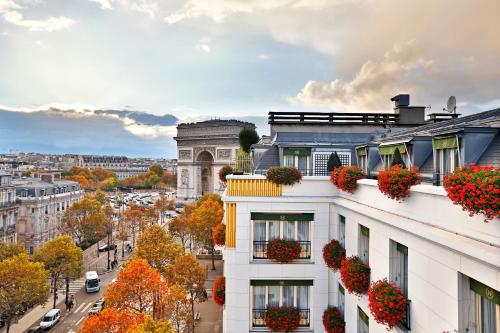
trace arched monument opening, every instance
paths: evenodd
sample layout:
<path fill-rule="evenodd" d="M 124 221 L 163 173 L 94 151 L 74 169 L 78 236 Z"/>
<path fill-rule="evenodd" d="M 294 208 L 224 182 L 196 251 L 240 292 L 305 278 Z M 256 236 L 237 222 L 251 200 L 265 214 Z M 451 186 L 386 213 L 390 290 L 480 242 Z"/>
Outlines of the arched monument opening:
<path fill-rule="evenodd" d="M 197 162 L 199 166 L 198 176 L 200 180 L 198 183 L 201 186 L 200 191 L 202 195 L 209 193 L 213 193 L 213 170 L 214 158 L 210 152 L 206 151 L 202 151 L 197 158 Z"/>

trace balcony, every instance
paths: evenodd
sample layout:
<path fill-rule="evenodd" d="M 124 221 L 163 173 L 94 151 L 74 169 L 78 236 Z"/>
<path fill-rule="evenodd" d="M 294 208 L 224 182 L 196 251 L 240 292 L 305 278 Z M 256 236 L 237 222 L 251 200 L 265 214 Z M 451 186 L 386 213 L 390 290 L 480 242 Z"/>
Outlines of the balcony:
<path fill-rule="evenodd" d="M 267 248 L 269 241 L 254 241 L 253 244 L 253 259 L 267 259 Z M 303 259 L 306 260 L 311 258 L 311 241 L 298 241 L 301 247 L 301 252 L 299 258 L 299 259 Z"/>
<path fill-rule="evenodd" d="M 253 309 L 252 312 L 252 326 L 255 327 L 264 327 L 266 326 L 265 321 L 266 309 Z M 298 309 L 299 311 L 300 318 L 299 327 L 309 327 L 310 325 L 310 309 Z"/>

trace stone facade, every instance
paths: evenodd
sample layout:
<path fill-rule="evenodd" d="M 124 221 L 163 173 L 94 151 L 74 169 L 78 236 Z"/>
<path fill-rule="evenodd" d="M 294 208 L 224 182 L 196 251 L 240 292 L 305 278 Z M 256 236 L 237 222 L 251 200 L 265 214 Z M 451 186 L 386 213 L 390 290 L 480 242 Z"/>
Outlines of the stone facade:
<path fill-rule="evenodd" d="M 255 124 L 234 120 L 211 120 L 203 122 L 178 124 L 177 128 L 177 135 L 175 138 L 178 148 L 178 170 L 177 175 L 178 179 L 177 198 L 189 200 L 195 199 L 207 193 L 222 193 L 224 186 L 218 179 L 218 173 L 221 167 L 225 165 L 232 164 L 236 155 L 236 151 L 239 147 L 239 142 L 238 135 L 242 128 L 247 127 L 255 128 Z"/>
<path fill-rule="evenodd" d="M 17 241 L 16 223 L 18 212 L 18 207 L 16 204 L 16 193 L 15 188 L 11 183 L 12 175 L 0 173 L 0 242 L 12 243 L 16 243 Z"/>

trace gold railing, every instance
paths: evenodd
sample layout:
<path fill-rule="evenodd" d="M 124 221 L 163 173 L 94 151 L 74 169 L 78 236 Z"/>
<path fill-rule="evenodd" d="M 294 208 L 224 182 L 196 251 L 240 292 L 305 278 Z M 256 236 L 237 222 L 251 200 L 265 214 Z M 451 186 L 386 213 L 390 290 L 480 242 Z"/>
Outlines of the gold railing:
<path fill-rule="evenodd" d="M 234 203 L 226 203 L 225 212 L 226 235 L 225 246 L 227 248 L 235 248 L 236 244 L 236 204 Z"/>
<path fill-rule="evenodd" d="M 229 196 L 252 196 L 273 197 L 282 196 L 282 185 L 277 185 L 265 179 L 228 179 L 227 184 L 227 190 L 226 194 Z"/>

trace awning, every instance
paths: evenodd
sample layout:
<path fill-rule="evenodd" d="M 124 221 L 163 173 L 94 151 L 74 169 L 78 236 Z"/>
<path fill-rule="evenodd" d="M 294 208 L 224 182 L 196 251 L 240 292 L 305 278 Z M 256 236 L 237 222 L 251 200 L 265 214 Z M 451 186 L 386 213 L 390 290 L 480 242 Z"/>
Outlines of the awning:
<path fill-rule="evenodd" d="M 476 293 L 484 297 L 490 301 L 495 304 L 500 305 L 500 292 L 481 283 L 471 278 L 470 279 L 470 289 Z"/>
<path fill-rule="evenodd" d="M 396 149 L 397 148 L 401 154 L 406 153 L 406 148 L 405 143 L 409 143 L 412 139 L 410 137 L 410 139 L 388 142 L 384 142 L 379 145 L 379 151 L 380 155 L 393 155 Z"/>
<path fill-rule="evenodd" d="M 250 283 L 251 286 L 312 286 L 313 284 L 313 280 L 251 280 Z"/>
<path fill-rule="evenodd" d="M 283 148 L 283 154 L 285 155 L 304 156 L 310 156 L 311 154 L 311 148 L 302 147 L 298 148 L 294 148 L 290 147 L 288 148 Z"/>
<path fill-rule="evenodd" d="M 358 156 L 366 156 L 367 154 L 367 150 L 366 146 L 362 147 L 357 147 L 356 150 Z"/>
<path fill-rule="evenodd" d="M 260 213 L 254 212 L 256 213 L 251 213 L 251 220 L 255 221 L 259 220 L 260 221 L 314 221 L 314 213 Z"/>
<path fill-rule="evenodd" d="M 433 138 L 433 148 L 436 149 L 440 149 L 457 148 L 458 146 L 458 137 L 456 136 L 447 136 L 449 137 Z"/>

